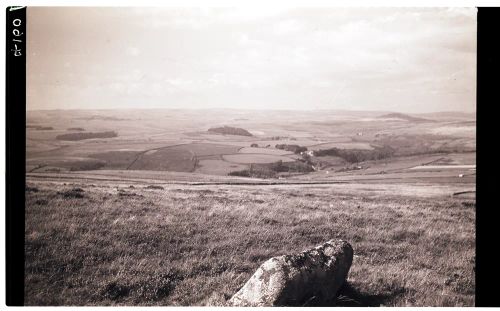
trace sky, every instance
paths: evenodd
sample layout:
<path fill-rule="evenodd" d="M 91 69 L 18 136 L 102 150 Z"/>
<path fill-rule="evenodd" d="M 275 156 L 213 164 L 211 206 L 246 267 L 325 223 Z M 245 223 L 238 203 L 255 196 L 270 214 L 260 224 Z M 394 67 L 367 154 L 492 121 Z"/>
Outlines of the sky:
<path fill-rule="evenodd" d="M 475 112 L 476 103 L 476 8 L 318 8 L 254 7 L 226 8 L 168 8 L 29 7 L 27 31 L 27 110 L 50 109 L 179 108 L 287 109 L 294 110 L 377 110 L 416 113 L 443 111 Z"/>

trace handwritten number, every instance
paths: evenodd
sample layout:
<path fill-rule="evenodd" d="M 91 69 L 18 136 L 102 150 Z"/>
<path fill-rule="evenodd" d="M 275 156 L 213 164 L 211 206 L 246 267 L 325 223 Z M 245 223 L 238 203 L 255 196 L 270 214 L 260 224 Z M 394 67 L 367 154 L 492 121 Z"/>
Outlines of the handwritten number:
<path fill-rule="evenodd" d="M 15 49 L 12 49 L 10 50 L 14 52 L 14 56 L 19 56 L 23 55 L 21 53 L 21 49 L 18 49 L 17 44 L 14 44 Z"/>
<path fill-rule="evenodd" d="M 14 56 L 22 56 L 22 49 L 20 48 L 18 48 L 17 44 L 14 44 L 14 49 L 12 49 L 10 50 L 14 52 Z M 19 37 L 23 35 L 23 31 L 22 33 L 19 29 L 14 29 L 12 32 L 12 33 L 15 37 Z M 17 27 L 21 26 L 22 22 L 21 19 L 14 19 L 12 22 L 13 26 Z M 13 39 L 14 42 L 22 42 L 22 40 L 17 39 Z M 12 12 L 12 7 L 11 10 Z"/>
<path fill-rule="evenodd" d="M 14 7 L 9 7 L 9 11 L 13 11 L 25 8 L 27 6 L 12 6 Z"/>

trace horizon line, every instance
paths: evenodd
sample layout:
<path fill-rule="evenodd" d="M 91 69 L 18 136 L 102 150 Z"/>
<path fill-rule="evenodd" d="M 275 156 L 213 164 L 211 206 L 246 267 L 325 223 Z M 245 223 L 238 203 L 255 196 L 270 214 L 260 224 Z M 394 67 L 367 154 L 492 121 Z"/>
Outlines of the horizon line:
<path fill-rule="evenodd" d="M 370 109 L 366 110 L 358 109 L 324 109 L 320 108 L 314 109 L 301 109 L 279 108 L 233 108 L 221 107 L 199 108 L 187 108 L 185 107 L 181 108 L 147 107 L 141 108 L 121 107 L 119 108 L 60 108 L 38 109 L 26 109 L 26 112 L 31 111 L 33 112 L 38 111 L 102 111 L 125 110 L 189 110 L 193 111 L 198 110 L 223 110 L 246 111 L 286 111 L 307 112 L 332 111 L 355 112 L 391 112 L 411 114 L 445 113 L 458 113 L 475 114 L 478 110 L 441 110 L 437 111 L 415 112 L 408 112 L 397 110 L 376 110 Z"/>

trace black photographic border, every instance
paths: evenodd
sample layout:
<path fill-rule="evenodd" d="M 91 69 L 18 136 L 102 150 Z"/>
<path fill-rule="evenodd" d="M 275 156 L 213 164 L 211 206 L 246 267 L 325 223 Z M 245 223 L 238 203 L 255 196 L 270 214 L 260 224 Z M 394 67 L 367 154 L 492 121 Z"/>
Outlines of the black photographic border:
<path fill-rule="evenodd" d="M 492 285 L 498 282 L 500 269 L 496 255 L 496 237 L 499 237 L 499 212 L 495 203 L 495 191 L 496 183 L 494 178 L 497 174 L 494 166 L 495 162 L 495 141 L 494 134 L 499 132 L 497 127 L 498 117 L 495 113 L 495 105 L 500 103 L 500 80 L 498 76 L 500 72 L 500 43 L 498 39 L 500 28 L 500 8 L 486 8 L 480 7 L 478 11 L 477 36 L 477 63 L 476 130 L 476 230 L 476 265 L 475 269 L 476 281 L 476 292 L 475 303 L 477 307 L 485 307 L 500 306 L 497 290 L 498 286 Z"/>
<path fill-rule="evenodd" d="M 6 189 L 5 208 L 6 233 L 5 240 L 6 247 L 5 260 L 6 264 L 5 271 L 6 281 L 5 288 L 6 300 L 5 304 L 9 306 L 22 306 L 24 302 L 24 258 L 25 210 L 25 175 L 26 141 L 26 42 L 26 7 L 6 7 L 6 32 L 5 41 L 6 57 L 6 90 L 5 94 L 6 105 L 5 109 L 6 115 Z"/>

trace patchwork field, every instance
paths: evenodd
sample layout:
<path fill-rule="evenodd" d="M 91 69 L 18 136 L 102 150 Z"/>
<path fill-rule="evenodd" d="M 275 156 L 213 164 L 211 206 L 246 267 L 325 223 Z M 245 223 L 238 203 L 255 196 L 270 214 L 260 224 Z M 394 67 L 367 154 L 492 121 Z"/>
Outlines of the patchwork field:
<path fill-rule="evenodd" d="M 441 117 L 434 120 L 430 117 L 380 118 L 370 113 L 328 112 L 323 113 L 301 112 L 300 123 L 293 112 L 284 112 L 273 114 L 262 114 L 257 111 L 245 111 L 245 119 L 238 110 L 233 112 L 166 110 L 145 110 L 130 112 L 118 111 L 34 111 L 28 113 L 27 146 L 27 171 L 32 172 L 76 171 L 101 169 L 197 172 L 224 176 L 234 171 L 249 168 L 251 164 L 273 163 L 278 161 L 289 162 L 303 160 L 300 154 L 275 148 L 279 145 L 295 145 L 314 152 L 335 148 L 360 153 L 364 150 L 363 162 L 371 159 L 368 153 L 378 148 L 389 148 L 393 156 L 385 162 L 398 162 L 402 157 L 425 156 L 438 153 L 451 154 L 475 153 L 475 123 L 473 114 L 470 119 Z M 322 156 L 310 161 L 316 170 L 342 171 L 351 170 L 352 161 L 336 157 Z M 85 139 L 77 141 L 60 141 L 55 137 L 68 132 L 68 128 L 79 129 L 75 134 L 116 132 L 118 137 Z M 211 133 L 208 128 L 227 126 L 231 128 L 247 130 L 254 136 L 230 135 Z"/>
<path fill-rule="evenodd" d="M 285 156 L 281 156 L 262 153 L 263 154 L 255 154 L 245 153 L 243 154 L 234 154 L 224 155 L 223 158 L 227 162 L 243 164 L 262 163 L 271 163 L 279 161 L 288 162 L 293 162 L 294 159 Z"/>
<path fill-rule="evenodd" d="M 474 306 L 475 232 L 475 116 L 470 114 L 442 113 L 409 116 L 384 112 L 298 111 L 148 110 L 55 111 L 27 111 L 26 257 L 25 302 L 32 305 L 223 305 L 244 283 L 261 263 L 272 256 L 298 252 L 334 238 L 350 241 L 354 249 L 354 261 L 347 281 L 335 303 L 341 306 Z M 116 132 L 116 137 L 91 138 L 73 141 L 57 140 L 57 135 L 72 133 Z M 209 132 L 209 128 L 233 128 L 234 133 L 249 133 L 253 136 Z"/>

